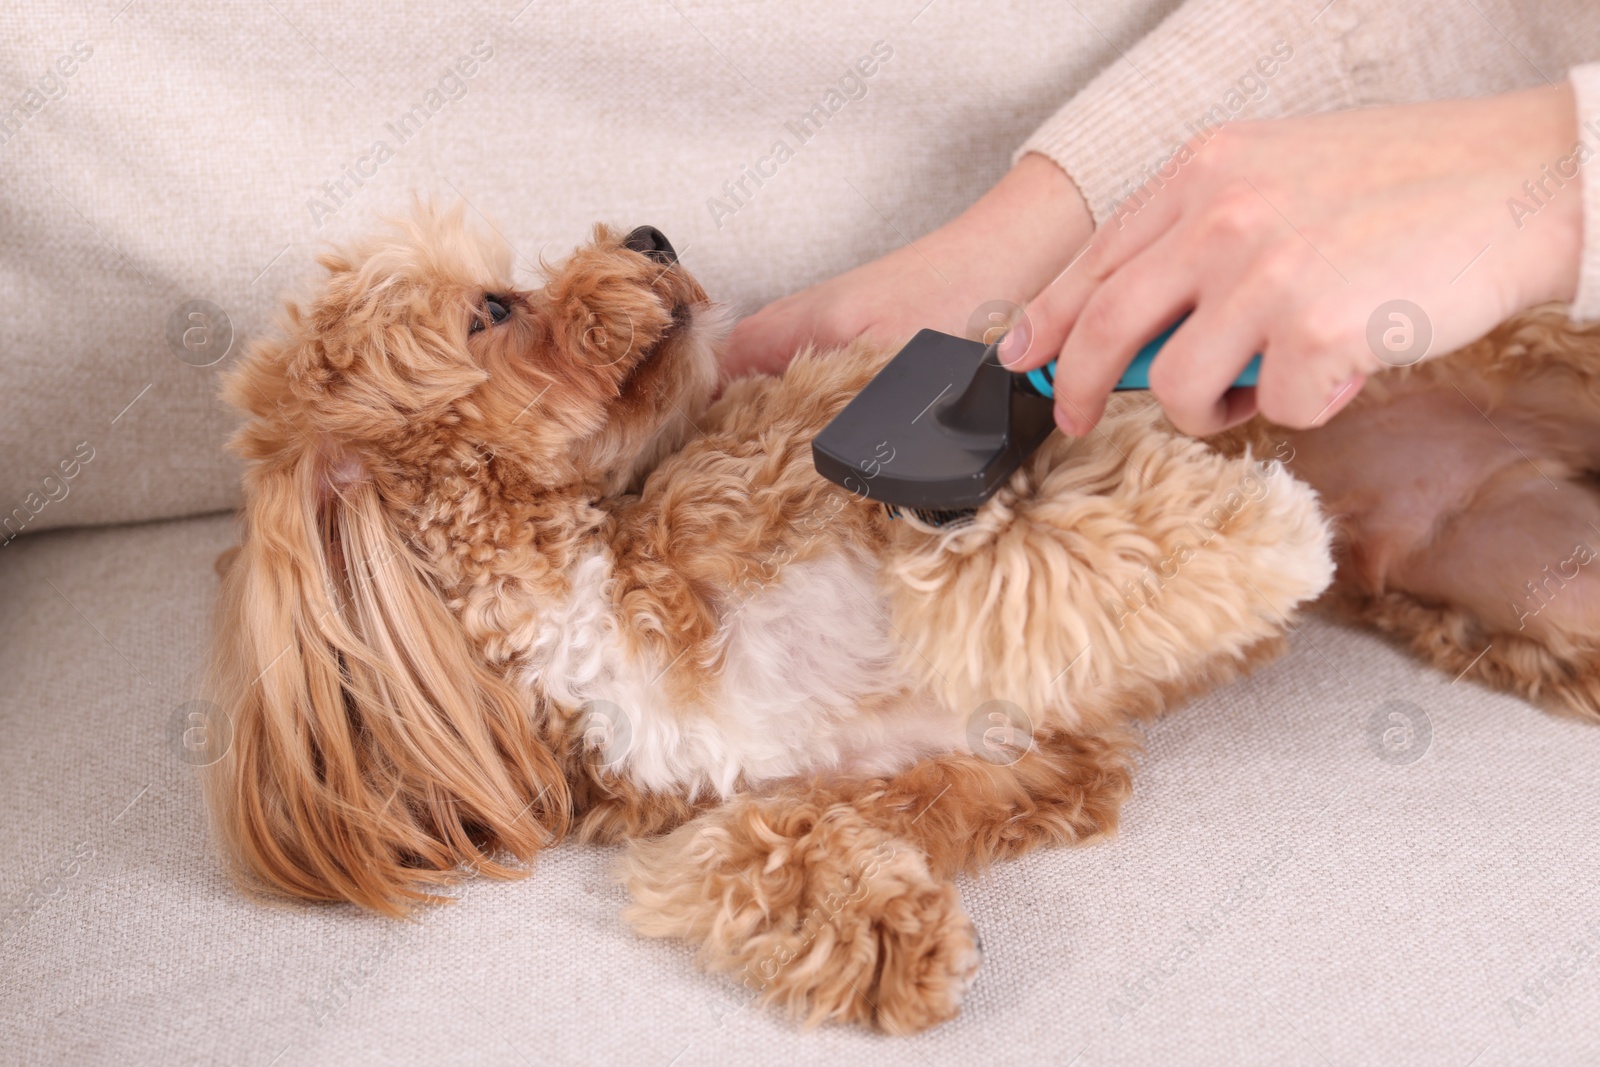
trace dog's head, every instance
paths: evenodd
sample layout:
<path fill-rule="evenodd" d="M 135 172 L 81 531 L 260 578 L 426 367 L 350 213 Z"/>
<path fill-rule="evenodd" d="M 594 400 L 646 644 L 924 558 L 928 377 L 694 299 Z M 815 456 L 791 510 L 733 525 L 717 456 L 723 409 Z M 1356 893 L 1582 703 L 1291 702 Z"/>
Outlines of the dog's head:
<path fill-rule="evenodd" d="M 210 687 L 232 720 L 234 741 L 212 778 L 213 803 L 223 839 L 243 868 L 276 891 L 398 912 L 464 868 L 509 875 L 503 852 L 524 860 L 565 829 L 571 801 L 562 766 L 536 709 L 473 644 L 445 599 L 520 536 L 520 551 L 538 551 L 494 501 L 603 498 L 628 488 L 682 438 L 715 391 L 714 313 L 661 234 L 646 226 L 623 236 L 602 227 L 536 289 L 513 284 L 510 249 L 468 231 L 461 214 L 424 209 L 385 235 L 321 260 L 328 277 L 306 308 L 290 306 L 284 338 L 255 344 L 226 383 L 225 397 L 250 417 L 232 445 L 247 462 L 241 548 L 226 572 Z M 416 536 L 431 525 L 427 548 Z"/>
<path fill-rule="evenodd" d="M 586 484 L 603 493 L 623 488 L 681 434 L 715 389 L 714 320 L 704 293 L 657 230 L 644 226 L 624 236 L 598 225 L 591 241 L 550 272 L 543 288 L 521 289 L 512 282 L 510 248 L 468 230 L 460 213 L 423 209 L 388 234 L 320 261 L 330 275 L 308 311 L 291 310 L 289 343 L 255 350 L 229 383 L 228 399 L 267 423 L 284 422 L 327 454 L 334 479 L 366 473 L 384 482 L 414 478 L 430 468 L 497 455 L 542 488 Z"/>

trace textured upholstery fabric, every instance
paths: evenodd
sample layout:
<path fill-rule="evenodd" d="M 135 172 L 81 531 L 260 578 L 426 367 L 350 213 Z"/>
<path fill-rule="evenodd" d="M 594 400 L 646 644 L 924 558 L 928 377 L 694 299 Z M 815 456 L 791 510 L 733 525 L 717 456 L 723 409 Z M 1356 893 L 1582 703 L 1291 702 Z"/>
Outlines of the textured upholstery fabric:
<path fill-rule="evenodd" d="M 0 471 L 0 521 L 35 493 L 25 530 L 216 511 L 237 503 L 237 470 L 220 448 L 234 421 L 216 399 L 217 378 L 250 339 L 270 329 L 282 294 L 312 279 L 317 251 L 408 208 L 413 191 L 451 201 L 463 196 L 513 243 L 522 273 L 582 241 L 595 221 L 661 227 L 715 298 L 747 309 L 894 248 L 957 213 L 1007 169 L 1010 150 L 1077 88 L 1170 10 L 1176 1 L 1081 0 L 1075 12 L 1047 0 L 988 5 L 883 3 L 864 10 L 830 0 L 802 0 L 779 9 L 725 0 L 602 4 L 513 0 L 488 4 L 298 0 L 234 6 L 203 2 L 66 4 L 21 0 L 0 7 L 0 328 L 7 464 Z M 232 351 L 210 367 L 218 342 L 180 309 L 195 299 L 214 303 L 232 323 Z M 73 480 L 43 481 L 85 441 L 96 456 Z M 879 41 L 892 55 L 863 80 L 855 66 Z M 818 106 L 838 108 L 816 128 L 800 120 Z M 782 139 L 793 157 L 779 164 L 771 150 Z"/>
<path fill-rule="evenodd" d="M 744 1003 L 738 986 L 697 972 L 684 945 L 637 940 L 618 919 L 626 895 L 607 878 L 608 849 L 558 848 L 524 882 L 468 884 L 460 901 L 407 926 L 338 908 L 262 906 L 235 893 L 209 849 L 195 770 L 177 758 L 170 723 L 191 691 L 228 518 L 213 517 L 128 527 L 52 532 L 14 542 L 0 571 L 0 849 L 0 1063 L 97 1065 L 270 1064 L 279 1066 L 437 1063 L 690 1065 L 981 1064 L 1187 1064 L 1592 1064 L 1600 1047 L 1600 911 L 1594 813 L 1600 809 L 1600 730 L 1420 668 L 1370 635 L 1307 621 L 1287 658 L 1152 725 L 1134 796 L 1115 841 L 1013 861 L 961 887 L 985 944 L 985 966 L 959 1020 L 905 1041 L 835 1027 L 807 1033 Z M 1374 710 L 1404 700 L 1425 711 L 1428 731 L 1382 718 L 1401 763 L 1380 758 L 1371 733 Z"/>
<path fill-rule="evenodd" d="M 1600 731 L 1422 669 L 1372 636 L 1309 620 L 1285 660 L 1152 726 L 1138 784 L 1117 840 L 1006 864 L 961 888 L 985 942 L 985 967 L 958 1021 L 907 1041 L 838 1028 L 802 1033 L 694 968 L 687 947 L 632 937 L 604 849 L 562 847 L 523 882 L 468 884 L 460 901 L 408 926 L 336 908 L 261 905 L 231 887 L 208 843 L 196 772 L 173 741 L 197 678 L 227 515 L 64 530 L 52 526 L 159 519 L 232 506 L 237 472 L 219 451 L 231 422 L 214 399 L 218 371 L 269 324 L 280 292 L 308 274 L 318 247 L 403 207 L 411 189 L 466 198 L 504 230 L 527 267 L 572 245 L 595 219 L 660 226 L 716 296 L 747 308 L 896 246 L 950 216 L 1003 171 L 1009 150 L 1177 5 L 1100 0 L 885 4 L 843 17 L 835 0 L 773 6 L 669 0 L 610 10 L 576 2 L 478 5 L 273 0 L 259 5 L 16 2 L 0 13 L 0 443 L 0 509 L 44 499 L 0 562 L 0 1064 L 174 1065 L 545 1064 L 1218 1064 L 1582 1064 L 1600 1060 L 1600 893 L 1594 877 Z M 879 40 L 895 54 L 804 144 L 785 126 L 816 105 Z M 234 330 L 231 353 L 210 367 L 205 344 L 184 348 L 188 300 L 221 306 Z M 784 136 L 798 150 L 739 205 L 724 190 Z M 325 191 L 382 139 L 395 150 L 347 199 Z"/>

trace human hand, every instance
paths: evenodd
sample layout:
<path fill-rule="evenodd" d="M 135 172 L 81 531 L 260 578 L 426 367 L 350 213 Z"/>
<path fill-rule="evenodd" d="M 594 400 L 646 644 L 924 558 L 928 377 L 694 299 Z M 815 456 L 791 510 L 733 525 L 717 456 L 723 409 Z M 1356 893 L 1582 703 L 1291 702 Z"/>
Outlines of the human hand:
<path fill-rule="evenodd" d="M 836 277 L 776 301 L 737 323 L 723 364 L 730 373 L 779 372 L 806 342 L 825 347 L 838 346 L 866 333 L 886 342 L 905 340 L 924 327 L 962 336 L 973 313 L 990 299 L 1022 303 L 1033 296 L 1072 259 L 1093 230 L 1092 216 L 1077 189 L 1055 163 L 1030 153 L 965 213 L 914 243 Z"/>
<path fill-rule="evenodd" d="M 1110 390 L 1139 347 L 1193 308 L 1150 368 L 1151 389 L 1176 427 L 1195 436 L 1214 433 L 1259 411 L 1274 422 L 1299 429 L 1326 421 L 1353 398 L 1371 372 L 1455 350 L 1523 308 L 1549 300 L 1571 300 L 1576 290 L 1582 222 L 1581 190 L 1574 160 L 1576 117 L 1571 88 L 1565 85 L 1482 99 L 1409 105 L 1228 125 L 1203 143 L 1191 142 L 1174 177 L 1105 221 L 1080 258 L 1027 307 L 1028 330 L 1013 330 L 1001 347 L 1001 360 L 1022 371 L 1059 357 L 1055 385 L 1057 424 L 1067 434 L 1083 435 L 1098 422 Z M 1229 391 L 1230 384 L 1258 351 L 1263 358 L 1258 388 Z M 1523 183 L 1544 181 L 1554 195 L 1531 200 Z M 1543 168 L 1566 170 L 1559 190 Z M 1528 209 L 1511 211 L 1513 196 Z"/>

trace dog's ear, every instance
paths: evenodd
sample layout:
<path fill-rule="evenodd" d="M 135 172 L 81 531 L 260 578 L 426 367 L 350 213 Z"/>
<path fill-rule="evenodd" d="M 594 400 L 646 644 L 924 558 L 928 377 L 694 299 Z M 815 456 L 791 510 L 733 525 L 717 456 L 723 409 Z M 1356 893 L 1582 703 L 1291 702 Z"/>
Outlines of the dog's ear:
<path fill-rule="evenodd" d="M 304 898 L 349 901 L 393 915 L 438 898 L 436 890 L 472 869 L 501 878 L 521 873 L 505 862 L 506 853 L 524 862 L 567 829 L 571 797 L 559 762 L 539 736 L 532 708 L 507 681 L 481 661 L 440 595 L 428 568 L 399 534 L 358 461 L 310 449 L 258 461 L 249 469 L 241 548 L 225 576 L 212 667 L 211 697 L 229 716 L 233 740 L 208 781 L 220 836 L 238 864 L 272 890 Z"/>

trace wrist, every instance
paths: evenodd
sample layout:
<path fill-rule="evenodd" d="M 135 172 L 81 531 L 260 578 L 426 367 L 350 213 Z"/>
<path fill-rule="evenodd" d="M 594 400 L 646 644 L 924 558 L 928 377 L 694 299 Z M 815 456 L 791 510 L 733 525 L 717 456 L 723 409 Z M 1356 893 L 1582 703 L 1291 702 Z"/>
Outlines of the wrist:
<path fill-rule="evenodd" d="M 1060 167 L 1043 155 L 1028 153 L 973 205 L 945 226 L 946 235 L 956 247 L 977 250 L 992 279 L 996 295 L 1024 303 L 1033 297 L 1071 262 L 1094 232 L 1094 218 L 1076 185 Z"/>
<path fill-rule="evenodd" d="M 1071 177 L 1055 162 L 1040 153 L 1029 152 L 1023 155 L 1017 162 L 975 206 L 1010 217 L 1026 214 L 1035 220 L 1028 225 L 1037 227 L 1040 223 L 1057 232 L 1075 231 L 1092 232 L 1094 224 L 1088 205 Z"/>
<path fill-rule="evenodd" d="M 1026 154 L 986 193 L 962 217 L 968 224 L 981 227 L 1020 249 L 1049 249 L 1068 262 L 1093 232 L 1094 221 L 1087 204 L 1072 179 L 1056 164 L 1045 156 L 1031 152 Z"/>
<path fill-rule="evenodd" d="M 1530 146 L 1525 167 L 1543 198 L 1540 210 L 1517 227 L 1527 231 L 1519 236 L 1531 246 L 1525 261 L 1527 291 L 1519 305 L 1525 307 L 1551 300 L 1570 302 L 1575 298 L 1579 280 L 1584 219 L 1583 175 L 1579 169 L 1589 158 L 1581 154 L 1576 100 L 1571 83 L 1524 91 L 1509 98 L 1520 113 L 1514 119 L 1526 132 Z"/>

